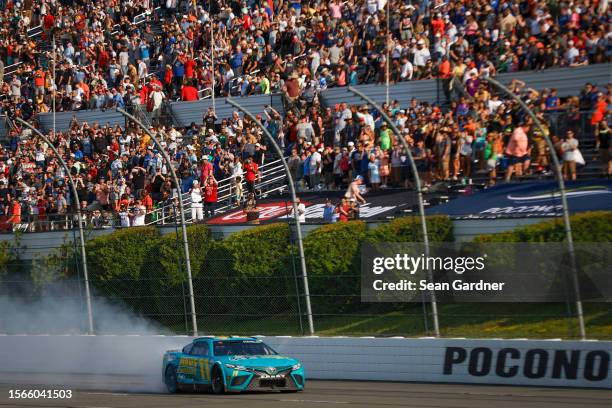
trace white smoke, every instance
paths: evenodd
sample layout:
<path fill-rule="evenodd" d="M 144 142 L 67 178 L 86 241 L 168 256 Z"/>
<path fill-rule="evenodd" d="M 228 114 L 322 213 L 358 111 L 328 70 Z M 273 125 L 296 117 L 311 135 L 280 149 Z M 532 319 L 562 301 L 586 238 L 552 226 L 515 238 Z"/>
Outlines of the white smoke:
<path fill-rule="evenodd" d="M 165 388 L 161 379 L 161 359 L 167 349 L 181 348 L 191 340 L 185 336 L 164 336 L 170 334 L 166 328 L 133 313 L 126 308 L 103 299 L 94 297 L 92 303 L 95 335 L 83 335 L 88 329 L 85 301 L 77 295 L 66 297 L 66 291 L 61 291 L 64 296 L 48 294 L 35 299 L 0 296 L 0 349 L 5 351 L 0 368 L 0 382 L 8 384 L 57 386 L 66 389 L 83 389 L 107 391 L 163 392 Z"/>
<path fill-rule="evenodd" d="M 48 294 L 34 299 L 0 296 L 0 334 L 82 334 L 87 333 L 88 323 L 85 299 L 58 295 Z M 94 330 L 96 334 L 113 334 L 117 335 L 132 334 L 148 335 L 170 334 L 169 330 L 143 317 L 136 315 L 124 307 L 117 304 L 113 304 L 103 298 L 93 297 L 92 302 L 92 312 L 94 323 Z"/>

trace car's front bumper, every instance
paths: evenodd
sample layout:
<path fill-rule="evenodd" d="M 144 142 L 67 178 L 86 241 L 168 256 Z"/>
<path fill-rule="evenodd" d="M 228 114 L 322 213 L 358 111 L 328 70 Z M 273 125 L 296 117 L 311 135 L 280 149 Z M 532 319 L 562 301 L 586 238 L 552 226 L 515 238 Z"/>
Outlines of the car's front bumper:
<path fill-rule="evenodd" d="M 252 391 L 272 391 L 276 390 L 285 391 L 299 391 L 304 389 L 305 383 L 305 377 L 303 367 L 298 370 L 290 371 L 272 376 L 263 373 L 234 370 L 226 372 L 226 388 L 229 392 Z"/>

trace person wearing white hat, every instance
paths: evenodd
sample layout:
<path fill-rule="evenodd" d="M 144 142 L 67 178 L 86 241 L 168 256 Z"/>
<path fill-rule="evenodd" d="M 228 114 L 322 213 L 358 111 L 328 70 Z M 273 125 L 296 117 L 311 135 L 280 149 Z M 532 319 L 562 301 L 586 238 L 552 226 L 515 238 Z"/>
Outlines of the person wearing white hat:
<path fill-rule="evenodd" d="M 416 48 L 414 51 L 414 66 L 419 70 L 425 67 L 427 61 L 431 59 L 430 51 L 425 45 L 424 39 L 419 39 L 416 44 Z"/>
<path fill-rule="evenodd" d="M 204 218 L 203 214 L 202 193 L 199 182 L 194 179 L 192 187 L 189 192 L 191 199 L 191 211 L 192 221 L 195 222 L 203 220 Z"/>

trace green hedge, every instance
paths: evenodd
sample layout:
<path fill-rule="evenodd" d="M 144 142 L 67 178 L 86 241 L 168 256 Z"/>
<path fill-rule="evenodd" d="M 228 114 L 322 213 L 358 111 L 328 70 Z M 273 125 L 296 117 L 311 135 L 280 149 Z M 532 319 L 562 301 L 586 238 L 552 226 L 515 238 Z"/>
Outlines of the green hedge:
<path fill-rule="evenodd" d="M 158 316 L 157 320 L 170 324 L 182 318 L 185 305 L 187 301 L 188 290 L 182 233 L 179 228 L 176 233 L 173 232 L 162 236 L 150 247 L 149 251 L 140 268 L 142 278 L 146 282 L 150 296 L 142 299 L 143 306 L 149 313 L 153 313 Z M 210 231 L 206 225 L 200 224 L 187 227 L 187 233 L 190 255 L 190 261 L 194 285 L 198 282 L 201 266 L 213 243 Z"/>
<path fill-rule="evenodd" d="M 562 219 L 556 219 L 551 221 L 546 221 L 513 230 L 503 233 L 482 235 L 475 238 L 474 242 L 560 242 L 566 239 L 565 227 Z M 612 241 L 612 212 L 589 212 L 573 215 L 570 218 L 573 238 L 575 242 L 608 242 Z"/>
<path fill-rule="evenodd" d="M 366 236 L 366 224 L 360 220 L 351 222 L 330 224 L 316 229 L 308 234 L 304 240 L 304 247 L 313 313 L 318 314 L 338 314 L 356 310 L 360 305 L 360 244 Z"/>
<path fill-rule="evenodd" d="M 406 305 L 374 305 L 362 304 L 360 300 L 361 266 L 361 245 L 365 243 L 386 242 L 422 242 L 422 228 L 419 217 L 399 217 L 390 222 L 372 229 L 366 229 L 366 224 L 360 221 L 330 224 L 316 229 L 305 238 L 304 243 L 312 302 L 313 314 L 339 314 L 357 311 L 363 309 L 382 310 L 402 308 Z M 446 242 L 453 241 L 452 223 L 447 216 L 427 217 L 428 234 L 431 242 Z"/>
<path fill-rule="evenodd" d="M 241 231 L 234 234 L 222 241 L 215 242 L 203 264 L 201 274 L 207 277 L 199 282 L 197 290 L 202 298 L 198 305 L 198 313 L 202 312 L 218 318 L 236 318 L 267 314 L 271 315 L 295 313 L 297 302 L 295 295 L 295 278 L 289 255 L 290 231 L 287 223 L 276 223 Z"/>
<path fill-rule="evenodd" d="M 408 216 L 397 218 L 372 230 L 368 231 L 367 241 L 371 242 L 423 242 L 422 226 L 420 217 L 416 216 Z M 453 225 L 450 219 L 445 216 L 430 216 L 425 218 L 430 242 L 454 242 Z"/>
<path fill-rule="evenodd" d="M 98 296 L 102 295 L 110 299 L 120 299 L 139 313 L 149 313 L 142 299 L 149 295 L 147 281 L 141 278 L 141 266 L 150 254 L 150 250 L 157 244 L 160 237 L 157 227 L 133 227 L 119 230 L 110 234 L 97 237 L 87 242 L 86 246 L 89 276 Z"/>

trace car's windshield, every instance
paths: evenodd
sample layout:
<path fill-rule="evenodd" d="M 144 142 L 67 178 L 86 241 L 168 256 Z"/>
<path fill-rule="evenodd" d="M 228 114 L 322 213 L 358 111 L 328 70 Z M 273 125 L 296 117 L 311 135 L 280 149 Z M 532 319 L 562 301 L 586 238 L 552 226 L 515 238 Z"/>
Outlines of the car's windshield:
<path fill-rule="evenodd" d="M 277 354 L 275 351 L 262 342 L 249 340 L 224 340 L 222 341 L 214 341 L 213 343 L 214 355 L 219 356 L 248 355 L 272 355 Z"/>

